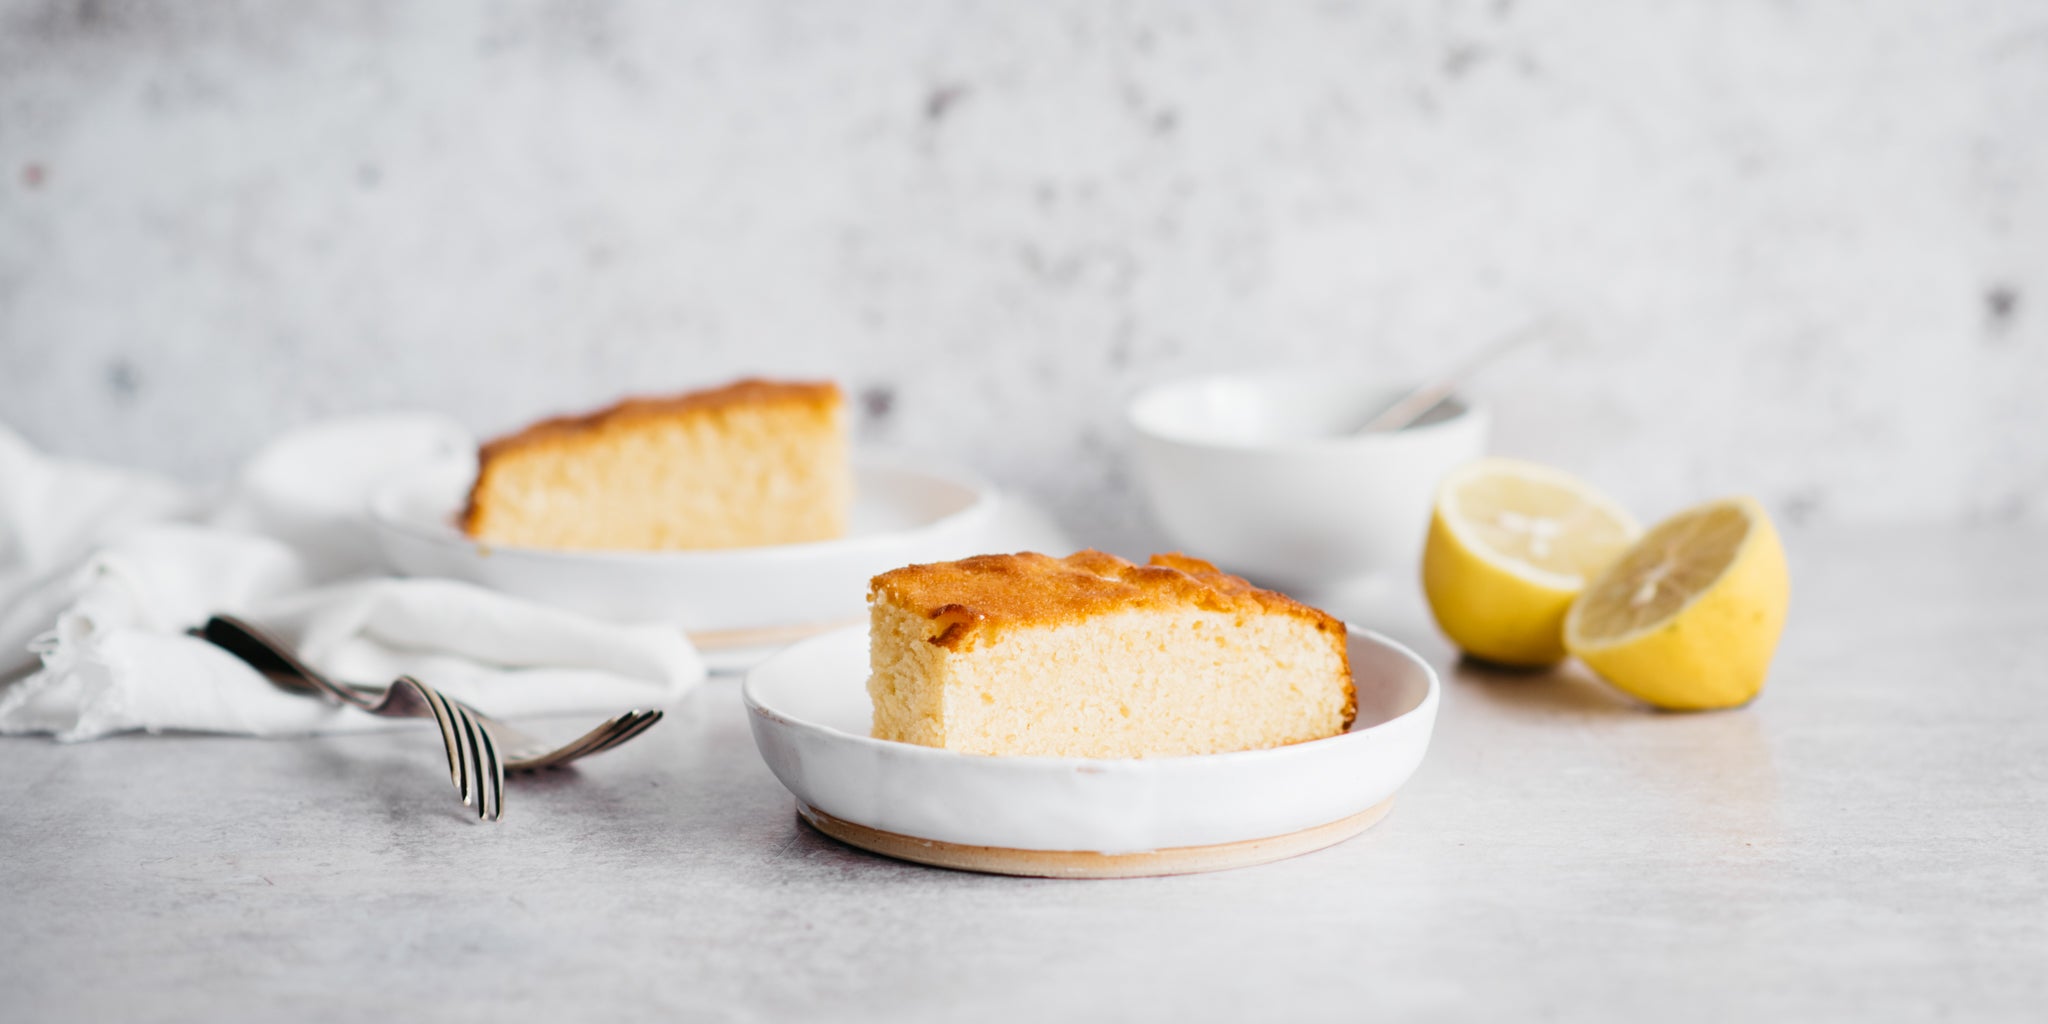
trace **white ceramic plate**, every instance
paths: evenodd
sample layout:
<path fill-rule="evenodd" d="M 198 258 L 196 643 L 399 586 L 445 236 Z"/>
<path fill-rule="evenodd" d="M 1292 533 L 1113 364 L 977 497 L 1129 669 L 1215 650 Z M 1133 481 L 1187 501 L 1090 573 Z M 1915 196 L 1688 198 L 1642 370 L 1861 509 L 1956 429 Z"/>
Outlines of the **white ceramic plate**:
<path fill-rule="evenodd" d="M 997 505 L 995 492 L 977 479 L 913 466 L 904 461 L 865 456 L 855 462 L 855 495 L 848 537 L 824 542 L 724 550 L 657 552 L 563 551 L 482 545 L 455 526 L 474 470 L 440 468 L 395 479 L 374 493 L 370 510 L 387 560 L 402 574 L 462 579 L 529 599 L 612 620 L 676 622 L 683 626 L 708 654 L 722 650 L 753 656 L 796 638 L 861 618 L 869 578 L 902 565 L 963 557 L 980 552 Z"/>
<path fill-rule="evenodd" d="M 1360 709 L 1352 730 L 1334 738 L 1267 750 L 1156 759 L 1092 759 L 971 755 L 871 738 L 866 629 L 857 627 L 828 633 L 789 647 L 749 672 L 743 690 L 757 744 L 770 769 L 804 805 L 844 822 L 916 840 L 1018 851 L 1081 851 L 1121 854 L 1234 844 L 1303 832 L 1364 813 L 1388 801 L 1419 765 L 1427 746 L 1439 700 L 1439 682 L 1427 662 L 1385 637 L 1352 626 L 1348 645 Z"/>

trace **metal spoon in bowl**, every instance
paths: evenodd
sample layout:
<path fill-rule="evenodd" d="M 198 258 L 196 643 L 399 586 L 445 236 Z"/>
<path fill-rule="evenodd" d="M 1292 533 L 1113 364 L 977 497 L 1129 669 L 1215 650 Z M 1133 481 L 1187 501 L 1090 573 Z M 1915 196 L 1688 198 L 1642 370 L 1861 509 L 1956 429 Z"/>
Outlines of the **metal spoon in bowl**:
<path fill-rule="evenodd" d="M 1421 385 L 1369 420 L 1358 432 L 1364 434 L 1395 431 L 1411 426 L 1447 399 L 1459 385 L 1496 358 L 1526 343 L 1558 331 L 1562 326 L 1557 320 L 1545 318 L 1523 326 L 1501 337 L 1475 354 L 1448 374 Z"/>

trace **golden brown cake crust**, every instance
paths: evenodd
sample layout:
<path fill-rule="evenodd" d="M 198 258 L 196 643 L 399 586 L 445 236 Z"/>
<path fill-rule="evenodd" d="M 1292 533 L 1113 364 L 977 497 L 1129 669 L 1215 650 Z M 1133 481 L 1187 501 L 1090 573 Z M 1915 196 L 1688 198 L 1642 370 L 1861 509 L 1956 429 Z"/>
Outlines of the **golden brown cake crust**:
<path fill-rule="evenodd" d="M 1032 552 L 977 556 L 953 562 L 914 565 L 884 573 L 871 581 L 870 601 L 880 598 L 929 617 L 943 627 L 929 642 L 958 651 L 995 637 L 1008 628 L 1069 622 L 1119 610 L 1194 606 L 1211 611 L 1285 614 L 1307 619 L 1320 631 L 1344 635 L 1344 624 L 1335 617 L 1281 594 L 1260 588 L 1203 560 L 1177 553 L 1154 555 L 1144 567 L 1101 551 L 1085 550 L 1063 559 Z"/>
<path fill-rule="evenodd" d="M 778 381 L 749 377 L 718 387 L 665 396 L 629 397 L 604 408 L 588 413 L 555 417 L 539 421 L 519 431 L 489 441 L 480 447 L 478 476 L 472 486 L 459 524 L 466 533 L 474 533 L 478 493 L 492 460 L 525 447 L 540 445 L 640 420 L 664 418 L 696 412 L 706 412 L 735 406 L 789 403 L 836 409 L 844 401 L 840 388 L 832 381 Z"/>

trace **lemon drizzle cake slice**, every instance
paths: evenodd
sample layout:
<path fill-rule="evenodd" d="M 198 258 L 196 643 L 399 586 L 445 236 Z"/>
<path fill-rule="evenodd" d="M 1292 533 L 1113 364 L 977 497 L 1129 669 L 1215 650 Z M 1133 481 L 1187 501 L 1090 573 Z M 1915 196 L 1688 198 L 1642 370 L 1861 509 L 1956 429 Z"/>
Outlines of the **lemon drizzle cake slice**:
<path fill-rule="evenodd" d="M 462 524 L 467 533 L 480 541 L 541 548 L 630 550 L 711 549 L 824 540 L 845 534 L 852 488 L 841 392 L 834 384 L 743 380 L 718 388 L 662 398 L 630 399 L 589 415 L 548 420 L 485 445 Z"/>
<path fill-rule="evenodd" d="M 1103 757 L 1157 757 L 1267 748 L 1336 735 L 1348 728 L 1357 711 L 1343 624 L 1332 616 L 1183 555 L 1156 555 L 1144 567 L 1096 550 L 1061 559 L 1033 553 L 979 556 L 955 562 L 905 567 L 871 581 L 870 681 L 874 737 L 980 754 Z"/>

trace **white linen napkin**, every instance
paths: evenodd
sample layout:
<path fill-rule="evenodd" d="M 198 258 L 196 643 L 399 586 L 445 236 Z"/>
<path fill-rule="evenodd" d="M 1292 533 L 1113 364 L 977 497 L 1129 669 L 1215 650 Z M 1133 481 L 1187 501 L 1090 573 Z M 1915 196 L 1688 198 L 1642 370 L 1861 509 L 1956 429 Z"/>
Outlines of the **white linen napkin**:
<path fill-rule="evenodd" d="M 280 438 L 253 457 L 227 492 L 213 500 L 147 474 L 48 457 L 0 426 L 0 680 L 21 676 L 0 690 L 0 733 L 49 733 L 61 740 L 83 740 L 134 729 L 208 731 L 273 736 L 382 728 L 403 724 L 282 692 L 232 656 L 183 632 L 214 613 L 233 613 L 272 630 L 312 666 L 346 681 L 381 683 L 405 673 L 502 718 L 670 704 L 706 676 L 703 662 L 678 626 L 605 623 L 453 581 L 385 578 L 365 510 L 370 489 L 396 472 L 438 460 L 471 460 L 474 440 L 454 421 L 427 415 L 385 415 L 329 421 Z"/>

